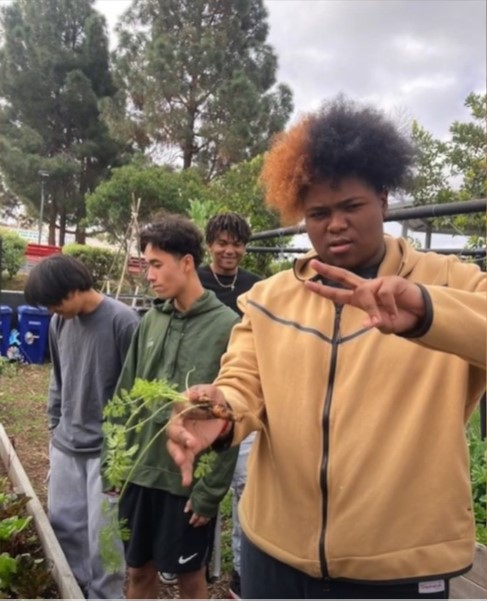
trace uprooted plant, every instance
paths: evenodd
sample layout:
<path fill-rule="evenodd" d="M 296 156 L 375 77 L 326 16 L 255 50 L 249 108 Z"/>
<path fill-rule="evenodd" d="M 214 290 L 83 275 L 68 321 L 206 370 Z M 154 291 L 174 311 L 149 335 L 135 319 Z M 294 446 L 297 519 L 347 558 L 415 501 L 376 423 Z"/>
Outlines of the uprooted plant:
<path fill-rule="evenodd" d="M 178 403 L 188 404 L 188 400 L 174 385 L 163 379 L 149 381 L 137 377 L 130 391 L 123 390 L 109 401 L 104 410 L 104 420 L 103 431 L 107 450 L 104 462 L 103 476 L 113 490 L 118 492 L 118 500 L 124 493 L 127 485 L 137 466 L 152 446 L 159 440 L 170 423 L 173 406 Z M 107 521 L 100 534 L 100 552 L 106 572 L 114 572 L 120 569 L 122 559 L 116 550 L 114 540 L 119 537 L 126 541 L 130 533 L 125 523 L 119 521 L 113 506 L 106 502 L 104 509 Z M 182 408 L 178 415 L 191 415 L 198 419 L 208 419 L 217 418 L 235 421 L 235 415 L 226 406 L 214 405 L 207 399 Z M 131 431 L 140 432 L 146 423 L 157 418 L 163 424 L 142 450 L 137 443 L 128 447 L 128 435 Z M 210 472 L 217 456 L 214 451 L 210 450 L 200 456 L 193 476 L 198 479 Z"/>

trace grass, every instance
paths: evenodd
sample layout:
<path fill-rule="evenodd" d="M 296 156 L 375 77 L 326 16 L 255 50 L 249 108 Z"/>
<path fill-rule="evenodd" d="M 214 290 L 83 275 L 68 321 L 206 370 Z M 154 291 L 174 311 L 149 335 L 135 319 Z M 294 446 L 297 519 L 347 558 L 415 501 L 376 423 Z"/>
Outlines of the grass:
<path fill-rule="evenodd" d="M 41 502 L 45 505 L 47 491 L 45 482 L 48 469 L 48 443 L 49 437 L 46 412 L 46 395 L 49 377 L 49 365 L 23 365 L 15 363 L 9 363 L 5 360 L 0 362 L 0 410 L 1 420 L 6 431 L 12 441 L 21 462 Z"/>

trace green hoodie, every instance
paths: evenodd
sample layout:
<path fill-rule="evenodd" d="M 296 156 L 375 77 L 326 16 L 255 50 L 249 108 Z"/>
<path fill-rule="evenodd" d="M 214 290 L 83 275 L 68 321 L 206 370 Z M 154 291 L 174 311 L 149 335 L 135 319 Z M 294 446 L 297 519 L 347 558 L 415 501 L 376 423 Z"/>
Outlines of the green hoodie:
<path fill-rule="evenodd" d="M 189 384 L 211 383 L 218 374 L 221 356 L 225 352 L 232 327 L 239 322 L 239 316 L 220 302 L 212 292 L 206 290 L 187 312 L 179 312 L 174 306 L 173 301 L 157 302 L 141 321 L 133 337 L 117 386 L 117 394 L 122 390 L 130 390 L 136 377 L 148 380 L 165 379 L 174 384 L 182 393 L 186 388 L 186 380 L 189 376 Z M 205 517 L 212 517 L 216 515 L 219 504 L 230 486 L 238 454 L 238 447 L 219 454 L 211 473 L 197 480 L 189 488 L 181 485 L 181 474 L 169 455 L 166 446 L 166 436 L 163 432 L 140 460 L 129 481 L 140 486 L 164 490 L 173 494 L 190 498 L 194 512 Z M 127 449 L 134 444 L 140 445 L 133 459 L 137 462 L 142 451 L 168 420 L 168 413 L 164 411 L 144 424 L 141 431 L 131 430 L 127 436 Z M 140 416 L 140 421 L 149 415 L 145 409 Z"/>

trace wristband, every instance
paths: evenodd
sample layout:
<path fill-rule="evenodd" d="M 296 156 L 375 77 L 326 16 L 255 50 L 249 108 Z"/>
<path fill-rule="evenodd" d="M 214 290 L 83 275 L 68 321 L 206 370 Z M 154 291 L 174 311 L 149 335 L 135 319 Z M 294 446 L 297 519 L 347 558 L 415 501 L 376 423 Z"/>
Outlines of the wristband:
<path fill-rule="evenodd" d="M 221 440 L 219 439 L 225 438 L 230 431 L 232 427 L 232 422 L 229 420 L 224 420 L 224 422 L 220 432 L 218 435 L 216 440 Z"/>

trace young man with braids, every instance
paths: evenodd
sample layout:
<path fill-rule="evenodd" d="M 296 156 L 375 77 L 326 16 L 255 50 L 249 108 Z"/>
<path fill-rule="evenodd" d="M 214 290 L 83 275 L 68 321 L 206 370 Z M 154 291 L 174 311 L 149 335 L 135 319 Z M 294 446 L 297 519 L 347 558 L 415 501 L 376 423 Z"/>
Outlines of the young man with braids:
<path fill-rule="evenodd" d="M 248 291 L 255 283 L 261 279 L 258 275 L 239 267 L 244 255 L 251 233 L 248 223 L 241 215 L 233 212 L 226 212 L 215 215 L 208 221 L 205 231 L 205 239 L 211 259 L 209 264 L 199 268 L 198 273 L 203 286 L 207 289 L 212 290 L 219 300 L 234 310 L 241 316 L 242 312 L 239 308 L 237 302 L 238 296 Z M 254 431 L 240 443 L 238 459 L 231 485 L 232 495 L 232 543 L 233 567 L 230 585 L 230 595 L 234 598 L 240 598 L 240 565 L 241 529 L 238 514 L 238 505 L 244 489 L 247 476 L 247 461 L 255 435 Z"/>
<path fill-rule="evenodd" d="M 276 140 L 265 160 L 262 176 L 268 200 L 289 224 L 303 219 L 314 250 L 296 262 L 294 268 L 258 283 L 239 301 L 244 314 L 241 324 L 235 327 L 215 385 L 200 385 L 187 391 L 191 401 L 207 395 L 216 403 L 227 403 L 238 417 L 231 432 L 221 438 L 222 419 L 193 425 L 181 416 L 170 429 L 168 447 L 188 483 L 194 454 L 208 445 L 232 446 L 257 429 L 240 510 L 242 529 L 242 597 L 249 598 L 448 598 L 449 578 L 466 572 L 473 562 L 475 533 L 464 426 L 485 388 L 486 277 L 478 267 L 453 257 L 416 251 L 406 240 L 384 236 L 383 225 L 389 193 L 404 186 L 414 164 L 415 152 L 407 137 L 378 111 L 339 99 L 303 119 Z"/>
<path fill-rule="evenodd" d="M 201 266 L 198 270 L 198 274 L 202 283 L 203 287 L 214 292 L 219 300 L 241 315 L 243 315 L 237 304 L 238 296 L 249 290 L 261 278 L 257 275 L 239 267 L 244 256 L 246 247 L 252 232 L 246 220 L 238 214 L 233 212 L 224 212 L 216 215 L 208 221 L 205 231 L 205 239 L 211 259 L 209 265 Z"/>

